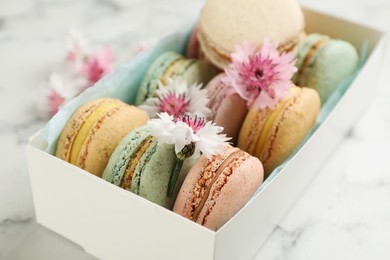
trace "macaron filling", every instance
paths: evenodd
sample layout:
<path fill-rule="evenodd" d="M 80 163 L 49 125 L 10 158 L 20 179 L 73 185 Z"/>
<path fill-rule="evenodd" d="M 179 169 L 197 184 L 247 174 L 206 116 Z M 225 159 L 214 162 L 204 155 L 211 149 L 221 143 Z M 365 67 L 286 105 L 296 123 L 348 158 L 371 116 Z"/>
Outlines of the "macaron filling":
<path fill-rule="evenodd" d="M 132 179 L 132 184 L 131 191 L 136 194 L 139 195 L 140 192 L 141 178 L 146 166 L 151 159 L 153 155 L 156 151 L 158 146 L 158 142 L 154 140 L 150 143 L 145 151 L 140 157 L 139 161 L 136 163 L 135 168 Z"/>
<path fill-rule="evenodd" d="M 141 158 L 146 151 L 152 144 L 152 143 L 157 139 L 152 136 L 149 136 L 143 140 L 138 147 L 137 150 L 133 156 L 128 164 L 119 186 L 127 190 L 130 190 L 133 177 L 135 170 Z"/>
<path fill-rule="evenodd" d="M 169 66 L 160 79 L 162 84 L 164 85 L 168 84 L 167 80 L 168 78 L 181 77 L 190 66 L 191 66 L 198 61 L 194 60 L 179 59 Z"/>
<path fill-rule="evenodd" d="M 237 150 L 237 151 L 232 152 L 218 167 L 215 171 L 215 173 L 211 180 L 207 185 L 206 181 L 206 189 L 202 192 L 199 194 L 201 199 L 197 206 L 193 208 L 193 211 L 191 215 L 191 220 L 196 221 L 199 217 L 204 206 L 205 206 L 206 202 L 209 198 L 213 186 L 223 173 L 225 169 L 231 165 L 236 159 L 245 155 L 245 152 L 241 150 Z M 195 199 L 199 201 L 199 198 Z"/>
<path fill-rule="evenodd" d="M 92 112 L 85 120 L 82 124 L 80 128 L 78 133 L 76 135 L 71 147 L 70 152 L 70 163 L 72 164 L 76 164 L 80 153 L 80 151 L 84 143 L 87 138 L 90 131 L 99 119 L 102 116 L 106 114 L 111 110 L 118 106 L 118 104 L 116 103 L 103 103 Z"/>
<path fill-rule="evenodd" d="M 218 50 L 215 46 L 216 45 L 211 43 L 211 39 L 201 30 L 199 32 L 199 39 L 205 46 L 207 48 L 211 51 L 210 55 L 214 54 L 216 56 L 212 57 L 219 60 L 218 61 L 222 63 L 226 66 L 231 62 L 231 54 L 232 50 L 230 50 L 224 49 L 223 51 L 221 46 L 218 47 L 222 50 Z M 302 31 L 298 36 L 294 38 L 290 41 L 284 44 L 279 45 L 278 49 L 279 53 L 286 52 L 290 52 L 294 50 L 294 49 L 297 45 L 300 39 L 303 38 L 304 32 Z M 205 52 L 204 48 L 203 51 Z"/>

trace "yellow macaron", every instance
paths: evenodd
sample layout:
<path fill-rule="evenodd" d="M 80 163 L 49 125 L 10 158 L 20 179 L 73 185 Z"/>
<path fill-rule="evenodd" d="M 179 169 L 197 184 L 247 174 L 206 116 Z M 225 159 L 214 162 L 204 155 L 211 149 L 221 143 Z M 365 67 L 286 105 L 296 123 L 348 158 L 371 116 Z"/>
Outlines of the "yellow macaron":
<path fill-rule="evenodd" d="M 116 99 L 104 98 L 90 101 L 80 107 L 70 118 L 64 128 L 61 134 L 57 144 L 56 156 L 89 172 L 100 177 L 113 151 L 123 137 L 133 129 L 147 123 L 148 117 L 146 113 L 135 107 L 126 104 Z"/>
<path fill-rule="evenodd" d="M 320 110 L 320 97 L 314 89 L 294 87 L 291 96 L 278 103 L 274 110 L 267 109 L 263 110 L 258 110 L 250 109 L 245 119 L 239 134 L 238 143 L 238 147 L 256 157 L 263 163 L 266 177 L 279 165 L 290 156 L 303 140 L 313 126 Z"/>

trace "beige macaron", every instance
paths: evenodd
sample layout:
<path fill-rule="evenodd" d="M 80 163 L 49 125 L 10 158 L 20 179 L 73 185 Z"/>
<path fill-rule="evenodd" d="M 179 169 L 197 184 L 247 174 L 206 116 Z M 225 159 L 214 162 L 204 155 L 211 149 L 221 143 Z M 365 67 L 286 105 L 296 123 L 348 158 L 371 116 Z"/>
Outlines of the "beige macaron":
<path fill-rule="evenodd" d="M 227 66 L 230 62 L 230 54 L 235 50 L 235 46 L 244 42 L 254 44 L 259 48 L 262 44 L 266 36 L 272 41 L 278 42 L 280 46 L 280 51 L 288 51 L 294 49 L 300 38 L 304 33 L 305 22 L 303 13 L 298 3 L 294 0 L 211 0 L 207 0 L 201 12 L 200 25 L 200 29 L 198 34 L 201 50 L 212 63 L 221 69 Z"/>
<path fill-rule="evenodd" d="M 83 105 L 71 116 L 64 128 L 59 138 L 57 145 L 56 156 L 81 168 L 91 173 L 100 177 L 104 170 L 112 153 L 123 137 L 133 129 L 147 123 L 148 117 L 146 113 L 136 107 L 128 105 L 116 99 L 103 98 L 93 100 Z"/>
<path fill-rule="evenodd" d="M 250 109 L 246 117 L 239 134 L 238 143 L 239 148 L 258 158 L 263 164 L 266 177 L 279 165 L 290 156 L 303 140 L 310 131 L 315 122 L 320 109 L 320 98 L 318 93 L 314 89 L 294 87 L 292 95 L 279 103 L 274 110 L 267 109 L 263 110 L 258 110 Z"/>

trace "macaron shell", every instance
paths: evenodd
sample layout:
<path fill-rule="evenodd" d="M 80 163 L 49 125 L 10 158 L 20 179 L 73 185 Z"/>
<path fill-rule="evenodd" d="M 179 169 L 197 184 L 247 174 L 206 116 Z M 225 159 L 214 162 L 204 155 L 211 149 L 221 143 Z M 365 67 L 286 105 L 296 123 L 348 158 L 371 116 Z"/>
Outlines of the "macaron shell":
<path fill-rule="evenodd" d="M 248 111 L 246 101 L 241 98 L 238 94 L 233 94 L 226 97 L 222 102 L 219 108 L 216 113 L 214 120 L 216 124 L 224 127 L 224 132 L 228 137 L 232 137 L 232 142 L 235 143 L 242 124 Z"/>
<path fill-rule="evenodd" d="M 230 0 L 207 0 L 202 10 L 201 14 L 199 40 L 203 50 L 208 58 L 220 68 L 226 67 L 226 62 L 217 59 L 220 55 L 228 57 L 234 49 L 235 44 L 240 44 L 244 41 L 255 44 L 259 47 L 261 46 L 265 37 L 269 37 L 272 41 L 277 41 L 282 45 L 286 45 L 297 39 L 304 29 L 304 17 L 299 5 L 295 0 L 276 0 L 272 1 L 260 0 L 246 0 L 242 1 Z"/>
<path fill-rule="evenodd" d="M 189 85 L 196 83 L 206 84 L 219 72 L 211 64 L 205 61 L 190 59 L 186 59 L 182 56 L 173 52 L 166 52 L 159 57 L 149 68 L 147 74 L 144 78 L 137 95 L 136 101 L 136 105 L 141 105 L 147 98 L 154 97 L 155 93 L 159 86 L 157 82 L 161 82 L 163 86 L 168 83 L 168 79 L 173 79 L 177 77 L 183 78 L 187 83 Z"/>
<path fill-rule="evenodd" d="M 268 174 L 290 156 L 310 131 L 315 122 L 320 109 L 320 99 L 318 93 L 315 91 L 304 87 L 300 94 L 278 119 L 278 122 L 274 124 L 273 137 L 269 137 L 261 154 L 256 155 L 261 159 L 263 159 L 263 164 L 267 175 Z"/>
<path fill-rule="evenodd" d="M 215 75 L 218 74 L 218 71 L 213 65 L 206 61 L 202 60 L 196 60 L 196 62 L 194 63 L 186 69 L 182 76 L 186 81 L 188 85 L 195 84 L 203 84 L 204 87 L 210 80 L 212 80 Z"/>
<path fill-rule="evenodd" d="M 209 61 L 221 70 L 222 70 L 231 62 L 230 57 L 227 50 L 225 52 L 218 50 L 218 46 L 215 44 L 213 44 L 205 35 L 201 28 L 198 34 L 198 38 L 200 45 L 200 57 L 205 57 L 202 59 Z"/>
<path fill-rule="evenodd" d="M 127 168 L 129 161 L 138 148 L 141 143 L 150 135 L 150 127 L 146 125 L 137 128 L 132 131 L 123 138 L 120 143 L 115 149 L 111 156 L 102 176 L 102 178 L 106 180 L 115 185 L 119 186 L 122 180 L 124 174 Z"/>
<path fill-rule="evenodd" d="M 256 157 L 248 157 L 234 168 L 229 170 L 233 171 L 229 176 L 228 180 L 220 191 L 220 194 L 216 197 L 218 190 L 211 190 L 215 195 L 207 201 L 197 221 L 199 223 L 212 230 L 217 230 L 233 217 L 248 201 L 259 187 L 263 181 L 263 168 L 261 163 Z"/>
<path fill-rule="evenodd" d="M 60 158 L 66 161 L 70 161 L 71 151 L 72 146 L 75 139 L 78 133 L 84 122 L 96 109 L 102 105 L 109 104 L 119 104 L 119 100 L 111 99 L 105 98 L 107 99 L 96 99 L 86 103 L 77 109 L 70 118 L 64 128 L 61 134 L 57 143 L 56 153 L 56 157 Z"/>
<path fill-rule="evenodd" d="M 255 151 L 257 142 L 256 141 L 261 134 L 262 128 L 271 112 L 269 110 L 265 110 L 260 113 L 256 110 L 250 109 L 247 114 L 245 118 L 239 133 L 237 144 L 239 148 L 253 155 Z"/>
<path fill-rule="evenodd" d="M 144 78 L 138 91 L 136 100 L 135 104 L 140 105 L 150 96 L 150 92 L 154 93 L 158 86 L 158 82 L 166 70 L 168 66 L 178 59 L 182 59 L 182 56 L 174 52 L 169 51 L 164 53 L 157 58 L 150 66 Z"/>
<path fill-rule="evenodd" d="M 199 47 L 200 49 L 198 37 L 199 28 L 199 24 L 196 24 L 192 31 L 190 36 L 188 40 L 186 52 L 186 57 L 191 59 L 195 59 L 199 57 Z"/>
<path fill-rule="evenodd" d="M 191 220 L 193 208 L 193 201 L 195 200 L 200 203 L 201 198 L 193 198 L 195 197 L 199 197 L 199 194 L 203 193 L 200 189 L 206 186 L 199 187 L 198 182 L 204 176 L 208 175 L 210 179 L 214 172 L 223 162 L 236 148 L 230 147 L 228 151 L 223 154 L 213 156 L 210 160 L 204 156 L 200 156 L 191 169 L 184 181 L 183 185 L 182 185 L 174 205 L 173 211 Z M 213 171 L 212 168 L 210 173 L 206 171 L 211 169 L 206 166 L 210 165 L 211 161 L 213 161 Z"/>
<path fill-rule="evenodd" d="M 319 43 L 324 43 L 326 44 L 330 39 L 328 36 L 319 34 L 310 34 L 304 38 L 299 42 L 298 47 L 296 54 L 296 65 L 298 69 L 301 69 L 305 60 L 309 54 L 313 47 Z M 295 80 L 299 74 L 300 73 L 296 73 L 293 78 Z"/>
<path fill-rule="evenodd" d="M 246 101 L 237 94 L 226 95 L 227 86 L 225 86 L 221 80 L 226 75 L 223 73 L 221 73 L 212 80 L 206 87 L 209 98 L 210 98 L 209 107 L 212 111 L 212 116 L 211 120 L 218 125 L 224 127 L 223 133 L 232 138 L 232 142 L 236 143 L 238 133 L 239 133 L 242 124 L 248 111 Z"/>
<path fill-rule="evenodd" d="M 134 174 L 131 191 L 150 201 L 169 209 L 172 209 L 175 200 L 178 192 L 184 179 L 192 165 L 195 162 L 199 155 L 195 154 L 184 162 L 183 166 L 178 178 L 173 196 L 168 198 L 167 193 L 168 185 L 171 173 L 175 163 L 176 157 L 173 145 L 170 145 L 156 142 L 156 145 L 151 146 L 142 157 L 137 166 Z"/>
<path fill-rule="evenodd" d="M 101 177 L 112 153 L 125 135 L 135 128 L 147 123 L 148 117 L 146 113 L 139 109 L 132 106 L 124 105 L 113 111 L 97 122 L 94 127 L 90 131 L 86 140 L 81 148 L 76 165 L 97 176 Z"/>

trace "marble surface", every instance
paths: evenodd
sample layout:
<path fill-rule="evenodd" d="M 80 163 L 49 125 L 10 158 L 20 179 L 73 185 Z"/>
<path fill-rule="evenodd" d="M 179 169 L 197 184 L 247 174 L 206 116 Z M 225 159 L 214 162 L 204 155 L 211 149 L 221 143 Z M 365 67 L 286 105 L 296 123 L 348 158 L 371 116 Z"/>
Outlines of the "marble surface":
<path fill-rule="evenodd" d="M 36 223 L 25 155 L 25 145 L 29 136 L 42 127 L 45 121 L 40 118 L 36 108 L 40 101 L 39 86 L 52 67 L 60 61 L 64 54 L 64 37 L 70 27 L 81 28 L 93 42 L 112 44 L 116 50 L 123 50 L 141 40 L 160 37 L 194 20 L 204 1 L 200 0 L 183 1 L 177 0 L 84 0 L 1 0 L 0 5 L 0 141 L 0 224 L 0 259 L 24 260 L 31 259 L 95 259 L 76 245 Z M 266 243 L 259 251 L 255 259 L 293 260 L 316 259 L 390 259 L 390 166 L 389 162 L 390 148 L 390 88 L 389 83 L 390 57 L 388 53 L 385 60 L 384 73 L 380 78 L 373 103 L 329 159 L 311 185 L 276 229 Z M 311 7 L 390 31 L 390 0 L 330 0 L 326 1 L 302 0 L 300 2 Z"/>

